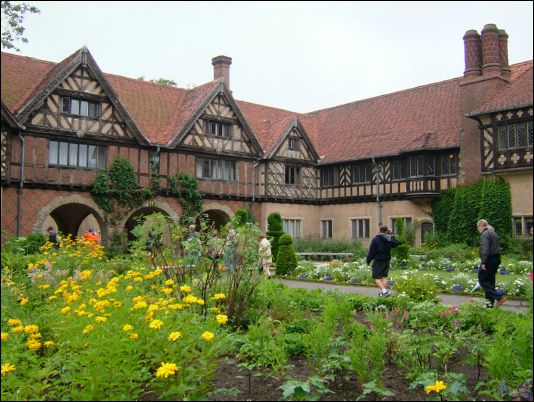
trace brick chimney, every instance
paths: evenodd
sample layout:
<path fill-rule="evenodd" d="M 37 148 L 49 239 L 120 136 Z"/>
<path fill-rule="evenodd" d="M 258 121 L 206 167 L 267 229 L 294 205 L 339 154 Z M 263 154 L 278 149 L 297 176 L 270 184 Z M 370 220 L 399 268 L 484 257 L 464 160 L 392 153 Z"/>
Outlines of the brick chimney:
<path fill-rule="evenodd" d="M 482 75 L 489 77 L 500 76 L 501 74 L 500 54 L 499 45 L 499 30 L 495 24 L 486 24 L 481 32 L 482 50 Z"/>
<path fill-rule="evenodd" d="M 464 42 L 464 50 L 465 66 L 464 77 L 477 76 L 481 76 L 482 55 L 481 38 L 476 30 L 470 30 L 465 33 L 463 38 Z"/>
<path fill-rule="evenodd" d="M 511 80 L 511 70 L 508 63 L 508 36 L 505 30 L 499 30 L 499 54 L 501 70 L 501 74 L 504 79 Z"/>
<path fill-rule="evenodd" d="M 223 78 L 224 85 L 230 90 L 230 66 L 232 62 L 232 58 L 227 56 L 220 55 L 212 58 L 212 64 L 214 68 L 214 80 L 219 80 L 217 79 Z"/>

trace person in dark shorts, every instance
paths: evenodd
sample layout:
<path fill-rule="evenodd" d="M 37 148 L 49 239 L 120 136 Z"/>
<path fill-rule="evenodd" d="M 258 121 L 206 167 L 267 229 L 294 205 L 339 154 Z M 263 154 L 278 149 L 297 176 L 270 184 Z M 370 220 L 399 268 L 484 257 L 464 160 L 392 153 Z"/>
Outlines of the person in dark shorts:
<path fill-rule="evenodd" d="M 368 266 L 372 260 L 372 277 L 380 290 L 379 297 L 386 297 L 390 295 L 389 291 L 387 289 L 387 279 L 390 267 L 391 253 L 390 254 L 391 249 L 398 246 L 399 244 L 398 240 L 392 235 L 392 231 L 385 225 L 381 225 L 379 228 L 379 232 L 373 239 L 370 246 L 366 261 Z"/>

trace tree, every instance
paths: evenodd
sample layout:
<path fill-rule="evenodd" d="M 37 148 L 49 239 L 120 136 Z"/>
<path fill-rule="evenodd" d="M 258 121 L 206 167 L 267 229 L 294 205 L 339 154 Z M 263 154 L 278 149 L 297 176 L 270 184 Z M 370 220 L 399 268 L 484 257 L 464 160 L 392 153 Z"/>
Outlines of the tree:
<path fill-rule="evenodd" d="M 277 261 L 277 257 L 279 244 L 279 239 L 282 234 L 284 234 L 282 224 L 282 220 L 281 216 L 278 212 L 274 212 L 268 215 L 268 221 L 267 236 L 270 238 L 272 251 L 273 261 Z"/>
<path fill-rule="evenodd" d="M 282 234 L 279 239 L 279 249 L 277 258 L 276 269 L 276 274 L 281 276 L 290 274 L 294 271 L 297 266 L 297 259 L 295 251 L 293 245 L 293 241 L 292 237 L 288 234 Z"/>
<path fill-rule="evenodd" d="M 160 78 L 157 80 L 152 79 L 147 82 L 155 83 L 166 86 L 171 86 L 175 87 L 178 85 L 177 84 L 174 80 L 162 78 Z M 140 76 L 137 80 L 146 81 L 144 76 Z"/>
<path fill-rule="evenodd" d="M 1 0 L 1 27 L 2 25 L 1 40 L 2 48 L 7 49 L 13 49 L 18 52 L 21 50 L 13 44 L 19 40 L 25 43 L 29 41 L 23 36 L 25 29 L 22 24 L 27 13 L 40 13 L 39 9 L 26 3 L 12 4 L 12 1 L 5 1 Z"/>

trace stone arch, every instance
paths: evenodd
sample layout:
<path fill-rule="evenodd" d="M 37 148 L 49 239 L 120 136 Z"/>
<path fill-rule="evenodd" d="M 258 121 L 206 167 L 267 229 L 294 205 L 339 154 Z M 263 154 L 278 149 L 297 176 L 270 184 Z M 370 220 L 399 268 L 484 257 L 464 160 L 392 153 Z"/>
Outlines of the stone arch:
<path fill-rule="evenodd" d="M 223 204 L 213 202 L 209 202 L 204 204 L 202 213 L 200 215 L 207 215 L 209 220 L 214 224 L 215 228 L 219 229 L 220 227 L 225 225 L 232 217 L 234 213 L 231 208 Z M 200 216 L 197 219 L 197 227 L 199 224 Z"/>
<path fill-rule="evenodd" d="M 129 232 L 133 227 L 132 220 L 138 216 L 148 215 L 154 212 L 162 212 L 171 218 L 175 222 L 179 221 L 180 217 L 176 211 L 170 207 L 167 203 L 158 201 L 153 199 L 145 201 L 141 206 L 133 210 L 126 216 L 122 219 L 118 226 L 118 228 L 126 229 Z"/>
<path fill-rule="evenodd" d="M 65 214 L 75 220 L 73 222 L 69 220 L 69 228 L 73 228 L 70 232 L 76 235 L 81 224 L 88 215 L 93 215 L 100 229 L 101 235 L 101 244 L 106 245 L 110 236 L 109 228 L 104 223 L 104 212 L 92 199 L 79 195 L 74 195 L 70 196 L 60 196 L 55 198 L 48 204 L 39 211 L 37 220 L 33 226 L 31 231 L 44 233 L 46 229 L 46 224 L 52 218 L 57 224 L 60 231 L 65 224 Z"/>

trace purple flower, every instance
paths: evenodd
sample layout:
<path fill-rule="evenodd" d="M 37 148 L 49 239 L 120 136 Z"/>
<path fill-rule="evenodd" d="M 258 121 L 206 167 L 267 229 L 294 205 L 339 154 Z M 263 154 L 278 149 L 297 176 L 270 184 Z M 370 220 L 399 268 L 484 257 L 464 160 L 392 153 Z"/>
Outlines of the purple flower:
<path fill-rule="evenodd" d="M 387 283 L 388 286 L 394 286 L 394 282 L 390 280 L 388 280 Z"/>
<path fill-rule="evenodd" d="M 354 283 L 359 283 L 362 281 L 358 278 L 352 278 L 351 281 L 351 283 L 356 284 Z"/>
<path fill-rule="evenodd" d="M 445 269 L 449 272 L 451 272 L 455 271 L 455 267 L 451 266 L 450 266 Z"/>
<path fill-rule="evenodd" d="M 428 265 L 426 264 L 421 264 L 420 269 L 422 270 L 426 270 L 428 267 Z"/>
<path fill-rule="evenodd" d="M 299 275 L 299 279 L 306 279 L 306 274 L 303 273 Z"/>
<path fill-rule="evenodd" d="M 451 290 L 455 292 L 458 292 L 463 290 L 463 288 L 460 284 L 456 284 L 452 286 Z"/>
<path fill-rule="evenodd" d="M 334 278 L 331 277 L 333 276 L 327 275 L 323 278 L 323 280 L 330 281 Z"/>
<path fill-rule="evenodd" d="M 502 269 L 500 269 L 499 273 L 502 275 L 506 275 L 510 274 L 510 272 L 505 270 L 503 267 Z"/>

